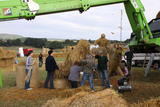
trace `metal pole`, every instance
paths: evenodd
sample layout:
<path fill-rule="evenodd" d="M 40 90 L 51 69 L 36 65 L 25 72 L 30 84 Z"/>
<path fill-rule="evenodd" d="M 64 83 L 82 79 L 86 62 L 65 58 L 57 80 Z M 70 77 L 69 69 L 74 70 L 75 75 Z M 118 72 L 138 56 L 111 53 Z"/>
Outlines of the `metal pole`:
<path fill-rule="evenodd" d="M 151 69 L 152 64 L 154 60 L 154 53 L 151 53 L 150 59 L 145 70 L 145 73 L 144 75 L 146 78 Z"/>
<path fill-rule="evenodd" d="M 123 10 L 121 8 L 121 14 L 120 27 L 120 41 L 122 41 L 122 34 L 123 26 L 122 28 L 123 18 Z"/>

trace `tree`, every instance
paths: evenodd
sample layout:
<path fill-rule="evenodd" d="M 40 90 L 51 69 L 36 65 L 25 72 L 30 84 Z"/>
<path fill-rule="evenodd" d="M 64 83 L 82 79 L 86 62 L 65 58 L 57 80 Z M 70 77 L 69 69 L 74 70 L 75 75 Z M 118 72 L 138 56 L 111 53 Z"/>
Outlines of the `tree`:
<path fill-rule="evenodd" d="M 46 47 L 49 48 L 56 49 L 60 49 L 64 48 L 63 42 L 55 41 L 51 41 L 53 42 L 48 42 Z"/>
<path fill-rule="evenodd" d="M 24 40 L 24 45 L 29 46 L 38 47 L 36 48 L 41 48 L 46 45 L 47 39 L 45 38 L 26 38 L 25 42 Z"/>

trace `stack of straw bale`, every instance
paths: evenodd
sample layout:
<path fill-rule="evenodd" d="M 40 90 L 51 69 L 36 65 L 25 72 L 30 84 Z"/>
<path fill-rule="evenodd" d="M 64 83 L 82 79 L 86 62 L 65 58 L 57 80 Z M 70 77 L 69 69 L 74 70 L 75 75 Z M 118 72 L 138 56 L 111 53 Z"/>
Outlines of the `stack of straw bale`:
<path fill-rule="evenodd" d="M 69 49 L 70 50 L 65 52 L 66 56 L 64 57 L 66 57 L 64 63 L 59 66 L 60 70 L 59 70 L 55 72 L 59 72 L 58 73 L 54 75 L 58 75 L 54 78 L 63 77 L 61 78 L 66 77 L 70 74 L 69 73 L 70 68 L 74 63 L 74 62 L 82 60 L 86 55 L 87 54 L 90 52 L 90 45 L 88 41 L 86 40 L 80 40 L 78 44 L 73 48 Z"/>
<path fill-rule="evenodd" d="M 31 84 L 29 85 L 33 88 L 37 88 L 40 87 L 40 72 L 39 72 L 37 60 L 36 60 L 33 66 L 32 75 L 31 80 Z"/>
<path fill-rule="evenodd" d="M 121 74 L 120 65 L 122 59 L 122 55 L 123 49 L 119 44 L 114 44 L 113 47 L 110 48 L 109 51 L 110 49 L 109 54 L 109 72 L 112 73 L 116 73 Z"/>
<path fill-rule="evenodd" d="M 6 67 L 10 66 L 12 68 L 14 63 L 14 59 L 16 56 L 16 52 L 15 51 L 7 50 L 6 50 L 1 47 L 0 48 L 0 67 Z"/>
<path fill-rule="evenodd" d="M 104 38 L 106 37 L 102 37 L 100 38 L 97 40 L 96 40 L 94 44 L 99 46 L 100 47 L 106 47 L 110 44 L 108 39 Z"/>
<path fill-rule="evenodd" d="M 26 77 L 25 68 L 25 62 L 20 62 L 16 67 L 16 84 L 17 88 L 19 88 L 23 89 L 25 84 L 25 75 Z"/>
<path fill-rule="evenodd" d="M 0 47 L 0 59 L 6 59 L 15 58 L 16 56 L 16 52 L 15 51 L 3 49 L 4 48 Z"/>
<path fill-rule="evenodd" d="M 64 99 L 54 99 L 47 101 L 47 103 L 42 107 L 127 107 L 128 105 L 126 101 L 121 97 L 120 97 L 118 93 L 117 94 L 114 90 L 108 89 L 106 90 L 94 93 L 84 92 L 83 91 L 76 94 L 71 97 Z"/>

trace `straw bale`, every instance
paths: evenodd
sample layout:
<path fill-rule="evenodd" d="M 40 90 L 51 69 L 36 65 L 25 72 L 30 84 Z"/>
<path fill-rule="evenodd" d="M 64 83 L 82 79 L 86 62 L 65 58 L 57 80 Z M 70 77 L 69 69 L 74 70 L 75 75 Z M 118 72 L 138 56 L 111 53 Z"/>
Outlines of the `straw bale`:
<path fill-rule="evenodd" d="M 127 102 L 118 95 L 119 94 L 114 91 L 114 90 L 108 89 L 106 90 L 94 93 L 84 92 L 83 91 L 76 94 L 71 97 L 64 99 L 54 99 L 47 101 L 47 103 L 42 107 L 126 107 L 128 106 Z"/>
<path fill-rule="evenodd" d="M 109 40 L 104 37 L 99 38 L 98 40 L 96 40 L 94 44 L 99 46 L 100 47 L 107 47 L 109 44 Z"/>
<path fill-rule="evenodd" d="M 71 56 L 71 60 L 74 64 L 75 61 L 79 61 L 83 59 L 86 55 L 87 54 L 90 52 L 90 45 L 88 41 L 86 40 L 80 40 L 73 50 L 70 52 L 72 52 L 70 56 Z"/>
<path fill-rule="evenodd" d="M 87 54 L 90 52 L 90 45 L 88 41 L 86 40 L 80 40 L 76 46 L 74 46 L 74 48 L 67 49 L 69 50 L 65 52 L 66 56 L 64 63 L 65 64 L 62 64 L 59 71 L 60 71 L 64 72 L 62 73 L 66 75 L 63 76 L 68 76 L 69 74 L 70 67 L 72 66 L 74 62 L 82 60 L 86 55 Z"/>
<path fill-rule="evenodd" d="M 36 60 L 33 66 L 32 75 L 31 80 L 31 84 L 29 85 L 33 88 L 37 88 L 40 87 L 40 73 L 38 69 L 38 65 L 37 60 Z"/>
<path fill-rule="evenodd" d="M 112 45 L 109 49 L 109 70 L 110 74 L 113 73 L 121 73 L 120 66 L 120 65 L 122 59 L 122 55 L 123 49 L 119 44 L 116 44 Z"/>
<path fill-rule="evenodd" d="M 21 63 L 17 64 L 16 69 L 16 86 L 19 88 L 24 88 L 25 79 L 26 75 L 25 70 L 25 62 L 19 62 Z M 40 75 L 38 69 L 38 65 L 36 61 L 35 64 L 33 66 L 32 74 L 30 86 L 34 88 L 38 88 L 40 85 L 40 77 L 39 79 Z"/>
<path fill-rule="evenodd" d="M 160 18 L 160 10 L 159 12 L 156 17 L 156 18 Z"/>
<path fill-rule="evenodd" d="M 0 67 L 9 67 L 7 66 L 12 67 L 13 67 L 14 61 L 14 59 L 0 59 Z"/>
<path fill-rule="evenodd" d="M 16 52 L 15 51 L 3 49 L 4 48 L 0 47 L 0 59 L 6 59 L 15 58 L 16 56 Z"/>
<path fill-rule="evenodd" d="M 39 54 L 35 53 L 34 52 L 32 57 L 34 58 L 38 58 L 39 56 Z"/>
<path fill-rule="evenodd" d="M 16 86 L 19 88 L 24 88 L 25 78 L 25 74 L 26 76 L 25 71 L 25 62 L 23 62 L 19 63 L 16 67 Z"/>
<path fill-rule="evenodd" d="M 65 67 L 69 65 L 64 65 L 63 63 L 59 63 L 58 65 L 60 69 L 55 71 L 54 76 L 55 79 L 63 79 L 68 77 L 69 73 L 70 72 L 65 72 L 68 70 L 64 69 L 64 67 L 67 68 Z"/>
<path fill-rule="evenodd" d="M 69 83 L 67 79 L 55 79 L 54 82 L 54 87 L 57 89 L 64 89 L 69 88 Z"/>
<path fill-rule="evenodd" d="M 42 48 L 42 54 L 48 54 L 49 48 Z"/>
<path fill-rule="evenodd" d="M 101 51 L 104 55 L 107 55 L 108 52 L 106 48 L 102 47 L 98 47 L 100 48 L 93 48 L 91 49 L 91 53 L 95 55 L 99 55 Z"/>

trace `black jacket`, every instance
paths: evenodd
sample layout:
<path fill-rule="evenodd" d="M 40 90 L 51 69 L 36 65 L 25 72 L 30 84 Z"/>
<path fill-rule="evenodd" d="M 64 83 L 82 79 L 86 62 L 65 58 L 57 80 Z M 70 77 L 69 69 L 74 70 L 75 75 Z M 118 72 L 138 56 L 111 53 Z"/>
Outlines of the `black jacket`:
<path fill-rule="evenodd" d="M 51 72 L 56 71 L 54 70 L 59 69 L 53 56 L 49 56 L 46 58 L 46 62 L 45 65 L 46 71 Z"/>

